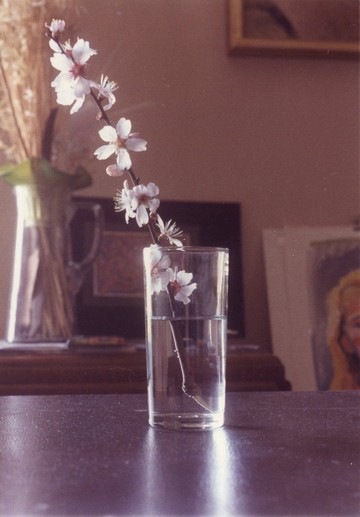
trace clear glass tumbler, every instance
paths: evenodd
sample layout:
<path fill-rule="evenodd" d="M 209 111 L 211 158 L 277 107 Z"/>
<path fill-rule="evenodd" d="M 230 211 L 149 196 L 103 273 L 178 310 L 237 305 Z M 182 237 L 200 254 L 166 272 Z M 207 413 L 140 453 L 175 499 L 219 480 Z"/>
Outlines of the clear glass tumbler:
<path fill-rule="evenodd" d="M 225 381 L 227 317 L 228 265 L 228 250 L 223 248 L 201 247 L 166 247 L 153 246 L 144 249 L 145 295 L 149 422 L 151 426 L 173 429 L 214 429 L 222 426 L 224 422 L 225 398 Z"/>

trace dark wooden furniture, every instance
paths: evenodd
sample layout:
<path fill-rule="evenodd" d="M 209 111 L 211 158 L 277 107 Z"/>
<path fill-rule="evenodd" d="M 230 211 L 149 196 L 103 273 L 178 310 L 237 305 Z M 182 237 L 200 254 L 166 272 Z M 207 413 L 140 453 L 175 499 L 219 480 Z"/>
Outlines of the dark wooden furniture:
<path fill-rule="evenodd" d="M 94 393 L 146 393 L 146 360 L 144 347 L 133 345 L 128 346 L 49 348 L 0 348 L 0 395 L 71 394 Z M 233 350 L 229 347 L 227 362 L 227 391 L 243 391 L 287 390 L 291 387 L 285 378 L 284 369 L 280 361 L 269 353 L 244 350 Z"/>
<path fill-rule="evenodd" d="M 0 514 L 6 516 L 98 516 L 102 515 L 171 516 L 256 516 L 356 516 L 360 514 L 359 482 L 360 454 L 360 433 L 359 424 L 360 394 L 355 392 L 319 392 L 313 393 L 275 392 L 253 393 L 228 393 L 224 428 L 214 431 L 173 431 L 150 428 L 147 423 L 147 403 L 145 395 L 73 395 L 0 397 L 1 468 L 0 473 Z"/>

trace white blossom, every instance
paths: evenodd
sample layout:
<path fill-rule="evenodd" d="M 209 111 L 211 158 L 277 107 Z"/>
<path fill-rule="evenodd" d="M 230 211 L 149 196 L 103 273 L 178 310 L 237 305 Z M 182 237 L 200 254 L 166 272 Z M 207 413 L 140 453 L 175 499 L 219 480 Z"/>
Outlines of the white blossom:
<path fill-rule="evenodd" d="M 159 193 L 159 188 L 153 183 L 149 183 L 147 186 L 143 185 L 137 185 L 132 188 L 129 188 L 127 179 L 124 182 L 124 187 L 121 191 L 119 190 L 114 198 L 115 206 L 115 211 L 125 211 L 125 218 L 127 223 L 129 222 L 129 218 L 135 218 L 140 228 L 141 227 L 149 222 L 149 217 L 148 210 L 152 213 L 156 212 L 160 202 L 156 197 Z"/>
<path fill-rule="evenodd" d="M 128 150 L 139 152 L 146 150 L 147 143 L 145 140 L 138 138 L 136 133 L 131 133 L 131 121 L 121 117 L 115 128 L 109 125 L 105 126 L 99 131 L 99 135 L 102 140 L 109 143 L 96 149 L 95 154 L 99 160 L 103 160 L 109 158 L 112 154 L 116 154 L 116 161 L 117 167 L 121 170 L 130 170 L 132 163 Z"/>
<path fill-rule="evenodd" d="M 116 164 L 112 164 L 106 168 L 106 172 L 109 176 L 116 177 L 122 176 L 124 174 L 124 170 L 120 169 Z"/>
<path fill-rule="evenodd" d="M 54 38 L 58 38 L 60 34 L 64 31 L 65 27 L 65 21 L 60 19 L 52 19 L 50 25 L 46 24 L 45 25 L 49 30 L 51 32 L 51 36 Z"/>
<path fill-rule="evenodd" d="M 99 92 L 99 99 L 106 98 L 108 99 L 108 104 L 104 105 L 103 108 L 105 110 L 109 110 L 113 106 L 116 100 L 114 93 L 112 93 L 118 89 L 118 85 L 114 81 L 110 81 L 106 75 L 105 77 L 102 73 L 101 77 L 100 84 L 95 84 L 94 86 Z"/>
<path fill-rule="evenodd" d="M 57 94 L 57 103 L 64 105 L 73 105 L 70 114 L 78 111 L 84 102 L 86 94 L 90 93 L 90 87 L 96 84 L 85 77 L 85 71 L 87 62 L 92 55 L 96 54 L 96 51 L 90 48 L 89 43 L 79 38 L 71 50 L 65 53 L 57 52 L 50 58 L 52 66 L 61 72 L 57 76 L 52 82 L 50 86 L 54 87 Z"/>
<path fill-rule="evenodd" d="M 168 220 L 165 224 L 159 214 L 157 214 L 157 226 L 159 227 L 160 233 L 159 238 L 166 238 L 169 242 L 169 243 L 178 247 L 184 246 L 181 240 L 177 238 L 183 234 L 183 231 L 176 227 L 176 222 L 172 223 L 172 220 Z"/>
<path fill-rule="evenodd" d="M 151 182 L 147 186 L 143 185 L 136 185 L 133 189 L 132 209 L 136 212 L 136 220 L 140 228 L 141 227 L 149 222 L 149 218 L 148 209 L 151 213 L 155 213 L 160 203 L 160 202 L 156 197 L 159 193 L 159 188 L 155 184 Z"/>
<path fill-rule="evenodd" d="M 160 291 L 165 291 L 169 282 L 170 278 L 170 272 L 169 268 L 170 264 L 170 259 L 168 255 L 163 255 L 158 246 L 156 245 L 150 245 L 151 250 L 150 254 L 151 260 L 150 269 L 151 267 L 151 294 L 159 294 Z"/>
<path fill-rule="evenodd" d="M 114 204 L 115 211 L 119 212 L 121 211 L 125 211 L 125 218 L 127 223 L 129 222 L 129 218 L 135 218 L 136 214 L 132 207 L 132 201 L 134 195 L 132 189 L 129 189 L 127 179 L 124 182 L 124 188 L 121 190 L 117 190 L 114 200 L 115 206 Z"/>
<path fill-rule="evenodd" d="M 182 302 L 185 305 L 189 303 L 190 299 L 189 297 L 196 288 L 198 284 L 194 283 L 189 284 L 193 277 L 193 273 L 185 272 L 184 270 L 177 272 L 170 268 L 169 267 L 170 278 L 169 283 L 171 287 L 175 300 Z"/>

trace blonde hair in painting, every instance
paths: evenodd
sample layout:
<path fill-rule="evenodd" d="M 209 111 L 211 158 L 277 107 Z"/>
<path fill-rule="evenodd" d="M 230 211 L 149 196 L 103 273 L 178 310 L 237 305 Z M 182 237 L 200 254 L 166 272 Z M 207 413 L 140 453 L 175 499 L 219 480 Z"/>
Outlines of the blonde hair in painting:
<path fill-rule="evenodd" d="M 354 359 L 357 364 L 357 358 L 351 357 L 355 354 L 351 354 L 343 347 L 343 321 L 349 307 L 353 300 L 360 297 L 360 269 L 356 269 L 341 278 L 339 282 L 330 292 L 327 298 L 327 308 L 328 312 L 327 329 L 327 342 L 331 353 L 333 370 L 333 375 L 329 390 L 360 389 L 357 377 L 359 373 L 354 368 Z"/>

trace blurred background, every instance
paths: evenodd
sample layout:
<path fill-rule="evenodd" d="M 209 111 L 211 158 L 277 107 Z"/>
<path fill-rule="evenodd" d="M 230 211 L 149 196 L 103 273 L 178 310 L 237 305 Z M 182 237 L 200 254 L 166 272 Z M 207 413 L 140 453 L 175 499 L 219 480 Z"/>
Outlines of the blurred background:
<path fill-rule="evenodd" d="M 235 202 L 241 203 L 242 221 L 241 241 L 246 333 L 244 341 L 272 350 L 262 239 L 262 229 L 289 226 L 352 225 L 359 212 L 359 61 L 352 59 L 334 59 L 307 57 L 229 56 L 227 46 L 228 29 L 227 0 L 84 0 L 75 2 L 73 14 L 67 14 L 67 21 L 75 34 L 89 41 L 98 54 L 89 61 L 88 76 L 97 80 L 102 72 L 118 83 L 117 102 L 111 114 L 113 121 L 122 115 L 132 120 L 134 130 L 148 141 L 148 151 L 133 156 L 133 167 L 144 183 L 154 181 L 160 188 L 160 197 L 164 200 Z M 70 116 L 68 107 L 61 108 L 61 136 L 64 153 L 64 166 L 72 167 L 66 151 L 77 149 L 84 164 L 93 174 L 93 185 L 81 191 L 80 195 L 112 198 L 124 180 L 107 177 L 103 163 L 91 156 L 101 142 L 98 136 L 99 125 L 93 104 L 89 102 L 77 113 Z M 16 214 L 11 187 L 0 181 L 1 222 L 0 315 L 0 338 L 5 333 L 14 245 Z M 231 220 L 223 219 L 224 227 L 231 226 Z"/>

